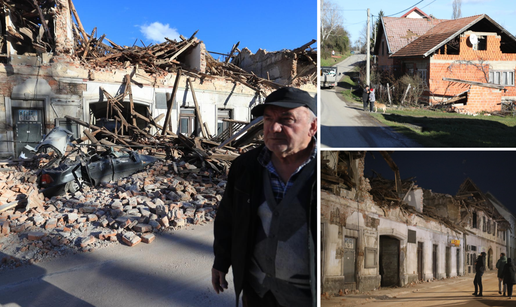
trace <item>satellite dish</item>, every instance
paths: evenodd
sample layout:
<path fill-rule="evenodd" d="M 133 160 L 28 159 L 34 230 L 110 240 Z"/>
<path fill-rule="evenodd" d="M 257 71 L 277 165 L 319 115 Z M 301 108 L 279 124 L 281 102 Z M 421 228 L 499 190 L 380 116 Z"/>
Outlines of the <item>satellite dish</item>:
<path fill-rule="evenodd" d="M 472 34 L 469 36 L 469 40 L 472 45 L 477 45 L 478 41 L 478 37 L 474 34 Z"/>

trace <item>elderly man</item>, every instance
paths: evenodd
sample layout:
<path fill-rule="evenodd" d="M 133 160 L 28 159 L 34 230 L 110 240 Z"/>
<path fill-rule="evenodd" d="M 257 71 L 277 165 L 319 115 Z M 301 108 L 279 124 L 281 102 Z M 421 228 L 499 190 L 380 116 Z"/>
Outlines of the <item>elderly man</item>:
<path fill-rule="evenodd" d="M 214 245 L 215 260 L 212 270 L 212 283 L 217 294 L 227 288 L 226 275 L 230 266 L 232 267 L 237 307 L 241 291 L 243 291 L 243 306 L 316 306 L 316 219 L 317 192 L 316 187 L 316 155 L 317 151 L 315 137 L 317 131 L 316 102 L 307 92 L 294 88 L 286 87 L 271 93 L 266 99 L 264 103 L 252 109 L 253 116 L 264 116 L 264 145 L 240 156 L 233 163 L 229 173 L 225 193 L 219 207 L 214 225 L 215 240 Z"/>

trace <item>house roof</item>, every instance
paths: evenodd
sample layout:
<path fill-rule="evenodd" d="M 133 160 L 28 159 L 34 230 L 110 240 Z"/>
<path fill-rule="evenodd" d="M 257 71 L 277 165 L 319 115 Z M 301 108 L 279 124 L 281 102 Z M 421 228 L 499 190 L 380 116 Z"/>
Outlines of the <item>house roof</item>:
<path fill-rule="evenodd" d="M 435 25 L 431 27 L 425 32 L 416 38 L 408 42 L 398 49 L 392 49 L 391 56 L 396 57 L 427 57 L 447 43 L 460 35 L 465 31 L 470 30 L 484 32 L 495 32 L 502 37 L 502 43 L 501 48 L 503 53 L 516 53 L 516 37 L 506 30 L 487 15 L 483 14 L 452 20 L 436 20 Z M 393 37 L 393 43 L 403 42 L 403 40 L 397 39 Z M 397 33 L 387 28 L 387 32 Z M 413 21 L 422 20 L 426 19 L 409 19 Z M 406 22 L 407 18 L 401 19 Z M 403 30 L 397 29 L 398 33 Z M 391 20 L 390 24 L 394 24 Z M 391 36 L 387 37 L 391 40 Z"/>
<path fill-rule="evenodd" d="M 425 33 L 393 54 L 396 57 L 419 56 L 427 56 L 431 53 L 439 48 L 481 20 L 487 16 L 485 15 L 478 15 L 474 16 L 451 20 L 443 21 L 431 28 Z"/>
<path fill-rule="evenodd" d="M 408 18 L 386 17 L 382 17 L 382 28 L 386 31 L 385 36 L 387 37 L 388 53 L 390 54 L 394 54 L 404 47 L 416 40 L 426 33 L 431 29 L 445 20 L 429 18 Z"/>

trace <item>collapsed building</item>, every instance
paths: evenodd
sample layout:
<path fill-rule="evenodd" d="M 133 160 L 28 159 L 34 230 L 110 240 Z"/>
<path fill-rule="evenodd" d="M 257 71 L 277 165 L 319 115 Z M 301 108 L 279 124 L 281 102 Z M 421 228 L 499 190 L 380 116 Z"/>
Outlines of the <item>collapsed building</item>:
<path fill-rule="evenodd" d="M 509 258 L 516 256 L 516 218 L 493 195 L 483 193 L 470 179 L 466 179 L 455 196 L 437 193 L 417 186 L 411 179 L 401 180 L 399 169 L 388 153 L 381 153 L 395 174 L 395 180 L 386 180 L 379 175 L 367 179 L 364 174 L 366 152 L 324 151 L 322 155 L 321 180 L 321 284 L 323 293 L 338 293 L 342 290 L 370 291 L 382 287 L 403 286 L 416 282 L 447 278 L 475 273 L 474 263 L 480 252 L 486 252 L 486 267 L 492 271 L 501 252 L 505 252 Z"/>
<path fill-rule="evenodd" d="M 100 129 L 118 144 L 131 145 L 130 140 L 140 137 L 150 139 L 181 134 L 211 139 L 230 129 L 233 134 L 251 121 L 250 108 L 261 102 L 268 93 L 282 86 L 295 86 L 316 94 L 316 51 L 311 48 L 315 39 L 296 49 L 271 52 L 260 50 L 255 55 L 246 49 L 241 51 L 236 43 L 224 61 L 217 61 L 211 56 L 203 42 L 196 37 L 197 32 L 187 38 L 180 35 L 180 42 L 166 38 L 164 43 L 147 46 L 119 46 L 104 35 L 97 35 L 97 29 L 87 33 L 71 0 L 3 0 L 1 4 L 0 72 L 3 81 L 0 90 L 0 157 L 18 157 L 27 145 L 34 146 L 48 131 L 59 125 L 74 133 L 75 138 L 82 138 L 84 129 L 96 134 Z"/>

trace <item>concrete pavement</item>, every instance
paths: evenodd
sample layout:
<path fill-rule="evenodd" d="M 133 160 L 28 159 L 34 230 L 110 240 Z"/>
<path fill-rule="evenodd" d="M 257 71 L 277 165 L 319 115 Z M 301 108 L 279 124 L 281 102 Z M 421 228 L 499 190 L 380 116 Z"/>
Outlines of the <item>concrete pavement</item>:
<path fill-rule="evenodd" d="M 44 307 L 67 306 L 123 306 L 127 307 L 154 306 L 231 306 L 235 304 L 234 289 L 232 285 L 231 271 L 228 277 L 229 289 L 218 296 L 211 287 L 211 268 L 213 260 L 213 223 L 202 226 L 192 226 L 176 231 L 158 234 L 156 240 L 150 244 L 141 243 L 133 247 L 122 244 L 89 252 L 54 259 L 14 269 L 0 270 L 0 306 L 8 307 L 31 306 Z"/>

